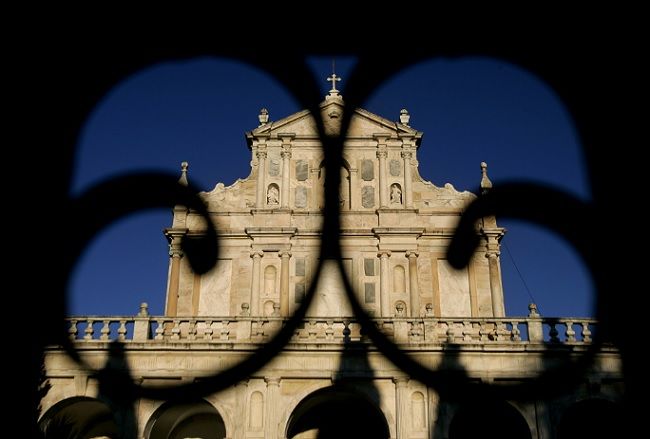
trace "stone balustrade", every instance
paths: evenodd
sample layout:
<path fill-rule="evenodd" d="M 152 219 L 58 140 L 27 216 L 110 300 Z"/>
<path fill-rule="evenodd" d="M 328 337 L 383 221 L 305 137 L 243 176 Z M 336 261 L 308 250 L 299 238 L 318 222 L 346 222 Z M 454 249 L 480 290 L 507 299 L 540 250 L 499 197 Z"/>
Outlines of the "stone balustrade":
<path fill-rule="evenodd" d="M 595 319 L 577 318 L 509 317 L 501 318 L 433 318 L 394 317 L 390 318 L 373 318 L 374 322 L 390 339 L 399 344 L 417 345 L 421 344 L 432 345 L 455 344 L 467 345 L 496 344 L 512 344 L 583 345 L 591 343 L 596 323 Z M 69 337 L 77 343 L 103 342 L 114 340 L 154 344 L 171 343 L 244 343 L 253 344 L 267 342 L 288 320 L 281 317 L 182 317 L 142 316 L 128 317 L 80 316 L 67 318 Z M 366 341 L 367 337 L 362 333 L 360 324 L 353 318 L 314 318 L 304 318 L 299 325 L 290 343 L 324 343 L 339 344 L 348 341 Z"/>

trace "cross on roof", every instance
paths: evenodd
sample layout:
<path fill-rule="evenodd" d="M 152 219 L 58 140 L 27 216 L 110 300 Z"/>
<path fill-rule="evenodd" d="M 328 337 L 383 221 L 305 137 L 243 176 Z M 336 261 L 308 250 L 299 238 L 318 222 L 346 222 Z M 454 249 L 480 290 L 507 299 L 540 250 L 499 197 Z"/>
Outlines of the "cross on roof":
<path fill-rule="evenodd" d="M 334 73 L 327 78 L 327 81 L 332 83 L 332 87 L 330 91 L 330 93 L 333 92 L 338 92 L 337 88 L 336 87 L 336 82 L 342 81 L 341 80 L 341 78 L 339 77 Z"/>

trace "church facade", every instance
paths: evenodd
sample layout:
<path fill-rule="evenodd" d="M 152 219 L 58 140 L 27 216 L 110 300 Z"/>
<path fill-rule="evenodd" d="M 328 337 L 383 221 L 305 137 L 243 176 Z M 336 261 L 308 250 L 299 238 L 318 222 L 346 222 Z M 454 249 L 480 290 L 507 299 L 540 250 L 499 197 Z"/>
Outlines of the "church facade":
<path fill-rule="evenodd" d="M 483 219 L 476 229 L 482 241 L 467 269 L 454 270 L 444 256 L 460 214 L 475 195 L 458 191 L 450 183 L 440 188 L 419 176 L 417 157 L 423 134 L 410 126 L 410 115 L 403 109 L 396 122 L 356 108 L 346 137 L 340 189 L 342 264 L 360 303 L 394 343 L 431 369 L 443 366 L 462 371 L 471 379 L 490 383 L 528 381 L 544 371 L 546 358 L 563 355 L 578 357 L 589 348 L 596 323 L 589 319 L 567 318 L 544 319 L 531 307 L 530 316 L 506 317 L 499 259 L 501 239 L 505 232 L 492 217 Z M 218 264 L 204 276 L 193 273 L 180 247 L 183 237 L 203 233 L 204 218 L 180 205 L 174 209 L 172 225 L 165 232 L 171 246 L 165 316 L 149 316 L 145 304 L 135 317 L 70 317 L 69 334 L 83 359 L 97 370 L 103 368 L 111 340 L 123 340 L 130 375 L 140 383 L 151 386 L 190 382 L 236 364 L 270 338 L 305 299 L 319 261 L 325 169 L 315 121 L 307 110 L 272 122 L 264 109 L 259 113 L 259 126 L 245 135 L 251 155 L 251 174 L 227 187 L 220 183 L 211 191 L 201 194 L 219 233 L 221 248 Z M 322 273 L 306 318 L 285 348 L 272 361 L 246 379 L 221 392 L 193 401 L 137 400 L 135 410 L 138 438 L 307 438 L 324 437 L 446 438 L 465 437 L 478 425 L 483 432 L 502 431 L 506 437 L 553 438 L 571 435 L 587 415 L 616 412 L 623 391 L 619 357 L 613 349 L 602 348 L 584 381 L 569 393 L 550 400 L 502 401 L 486 408 L 442 399 L 434 390 L 412 379 L 375 349 L 354 319 L 336 264 L 324 260 Z M 54 429 L 64 415 L 103 411 L 97 377 L 74 363 L 60 347 L 51 347 L 45 354 L 46 375 L 50 388 L 42 401 L 42 430 Z M 320 107 L 326 132 L 338 133 L 344 108 L 342 98 L 334 86 Z M 479 177 L 483 191 L 491 187 L 484 162 Z M 184 162 L 180 182 L 188 181 L 188 165 Z M 92 434 L 111 437 L 110 427 Z M 345 425 L 348 436 L 336 433 Z"/>

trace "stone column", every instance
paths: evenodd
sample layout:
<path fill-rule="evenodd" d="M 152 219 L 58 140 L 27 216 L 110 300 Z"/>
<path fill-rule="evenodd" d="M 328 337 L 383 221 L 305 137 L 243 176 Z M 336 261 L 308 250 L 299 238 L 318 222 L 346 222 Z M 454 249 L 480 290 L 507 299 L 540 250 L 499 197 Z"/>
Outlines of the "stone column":
<path fill-rule="evenodd" d="M 412 193 L 412 184 L 411 165 L 412 151 L 403 151 L 401 154 L 404 161 L 404 191 L 403 191 L 405 207 L 408 208 L 413 208 Z"/>
<path fill-rule="evenodd" d="M 350 171 L 350 210 L 359 209 L 361 204 L 359 201 L 360 191 L 360 187 L 358 181 L 358 169 L 352 168 Z"/>
<path fill-rule="evenodd" d="M 488 251 L 486 254 L 489 264 L 489 270 L 490 284 L 492 307 L 494 317 L 504 317 L 505 315 L 503 292 L 499 267 L 499 251 Z"/>
<path fill-rule="evenodd" d="M 252 317 L 260 317 L 259 302 L 260 283 L 261 277 L 261 265 L 260 261 L 264 254 L 263 251 L 256 250 L 251 252 L 251 256 L 253 259 L 252 275 L 252 279 L 250 299 L 250 313 Z"/>
<path fill-rule="evenodd" d="M 409 426 L 408 419 L 409 413 L 408 386 L 409 378 L 405 377 L 392 378 L 396 388 L 396 429 L 397 439 L 408 439 L 409 435 Z"/>
<path fill-rule="evenodd" d="M 265 422 L 265 439 L 277 439 L 277 433 L 279 421 L 277 411 L 279 403 L 279 393 L 280 377 L 265 377 L 265 381 L 267 386 Z"/>
<path fill-rule="evenodd" d="M 380 259 L 380 308 L 382 317 L 391 317 L 391 308 L 389 298 L 389 270 L 388 259 L 390 256 L 391 252 L 387 250 L 377 252 Z"/>
<path fill-rule="evenodd" d="M 420 304 L 417 267 L 417 259 L 418 253 L 414 251 L 407 251 L 406 253 L 409 263 L 409 276 L 410 298 L 410 317 L 419 317 L 420 313 Z"/>
<path fill-rule="evenodd" d="M 288 251 L 282 251 L 278 253 L 281 258 L 281 267 L 280 290 L 280 315 L 284 317 L 289 316 L 289 268 L 291 253 Z"/>
<path fill-rule="evenodd" d="M 233 439 L 245 439 L 246 435 L 246 428 L 247 424 L 246 421 L 247 417 L 248 379 L 235 384 L 236 394 L 236 408 L 237 418 L 241 421 L 234 424 L 234 430 L 232 434 Z"/>
<path fill-rule="evenodd" d="M 376 152 L 379 159 L 379 184 L 380 206 L 382 208 L 388 207 L 388 193 L 386 185 L 387 185 L 386 164 L 387 152 L 384 144 L 384 148 Z"/>
<path fill-rule="evenodd" d="M 181 240 L 186 231 L 168 230 L 166 234 L 170 240 L 169 248 L 170 264 L 169 278 L 167 299 L 166 306 L 166 316 L 170 316 L 172 317 L 177 315 L 178 296 L 179 292 L 180 272 L 181 261 L 183 254 L 181 247 Z"/>
<path fill-rule="evenodd" d="M 482 231 L 487 242 L 486 249 L 486 256 L 488 260 L 490 284 L 492 307 L 494 317 L 505 317 L 505 310 L 502 283 L 499 258 L 500 252 L 500 240 L 505 233 L 505 229 L 501 228 L 484 228 Z"/>
<path fill-rule="evenodd" d="M 290 184 L 290 159 L 292 155 L 291 151 L 288 148 L 288 144 L 287 147 L 283 149 L 281 153 L 283 169 L 282 172 L 282 181 L 281 198 L 280 200 L 282 208 L 289 208 Z"/>
<path fill-rule="evenodd" d="M 267 153 L 265 148 L 260 150 L 258 146 L 257 156 L 258 160 L 258 168 L 256 202 L 256 209 L 263 209 L 266 205 L 266 198 L 265 175 L 266 169 L 265 164 Z"/>

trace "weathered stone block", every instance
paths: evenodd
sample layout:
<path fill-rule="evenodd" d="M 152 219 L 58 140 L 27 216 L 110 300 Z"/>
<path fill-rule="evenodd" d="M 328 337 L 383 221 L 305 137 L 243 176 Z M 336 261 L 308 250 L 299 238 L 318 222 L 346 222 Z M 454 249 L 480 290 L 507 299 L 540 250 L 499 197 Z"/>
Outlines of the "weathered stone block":
<path fill-rule="evenodd" d="M 370 186 L 364 186 L 362 189 L 362 206 L 366 208 L 370 208 L 375 206 L 375 200 L 374 187 Z"/>
<path fill-rule="evenodd" d="M 373 161 L 369 160 L 363 160 L 361 164 L 361 176 L 364 181 L 370 181 L 374 179 L 374 166 Z"/>
<path fill-rule="evenodd" d="M 400 176 L 401 174 L 401 168 L 402 166 L 399 160 L 390 160 L 389 165 L 390 176 Z"/>
<path fill-rule="evenodd" d="M 304 181 L 308 179 L 308 162 L 304 160 L 300 160 L 296 161 L 296 179 L 299 181 Z"/>
<path fill-rule="evenodd" d="M 307 205 L 307 188 L 305 187 L 299 187 L 295 188 L 295 207 L 298 208 L 305 208 Z"/>

